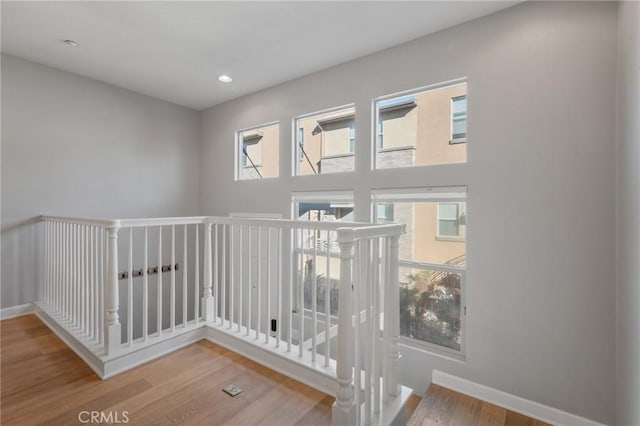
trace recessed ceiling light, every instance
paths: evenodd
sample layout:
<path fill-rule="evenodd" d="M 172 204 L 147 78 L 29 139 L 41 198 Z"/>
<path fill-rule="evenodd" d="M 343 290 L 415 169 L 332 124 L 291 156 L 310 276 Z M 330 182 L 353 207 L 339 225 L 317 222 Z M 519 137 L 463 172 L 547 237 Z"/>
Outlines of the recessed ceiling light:
<path fill-rule="evenodd" d="M 76 47 L 79 44 L 76 41 L 68 39 L 62 41 L 64 42 L 64 43 L 70 46 Z"/>
<path fill-rule="evenodd" d="M 228 83 L 232 82 L 232 78 L 230 76 L 226 75 L 223 74 L 223 75 L 218 76 L 218 80 L 224 83 Z"/>

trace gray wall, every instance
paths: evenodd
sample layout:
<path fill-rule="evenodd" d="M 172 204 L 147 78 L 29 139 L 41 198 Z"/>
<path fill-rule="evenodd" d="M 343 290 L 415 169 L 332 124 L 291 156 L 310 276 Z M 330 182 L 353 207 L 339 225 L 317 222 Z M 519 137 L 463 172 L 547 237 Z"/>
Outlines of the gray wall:
<path fill-rule="evenodd" d="M 619 5 L 618 110 L 618 127 L 616 167 L 616 225 L 617 291 L 616 346 L 617 350 L 616 365 L 616 423 L 620 426 L 636 426 L 640 424 L 640 167 L 640 2 L 623 2 Z"/>
<path fill-rule="evenodd" d="M 81 217 L 144 217 L 193 215 L 199 212 L 198 162 L 199 148 L 199 113 L 191 110 L 82 77 L 2 54 L 2 272 L 1 307 L 17 305 L 35 300 L 36 285 L 38 281 L 38 235 L 34 221 L 41 214 L 63 215 Z"/>
<path fill-rule="evenodd" d="M 614 162 L 617 19 L 616 3 L 528 2 L 516 7 L 217 106 L 204 112 L 202 123 L 201 187 L 203 213 L 225 215 L 232 211 L 290 213 L 290 194 L 294 191 L 354 189 L 357 220 L 368 220 L 370 189 L 410 186 L 468 185 L 468 301 L 466 362 L 459 362 L 403 346 L 403 382 L 422 393 L 430 380 L 432 369 L 438 369 L 532 400 L 602 422 L 614 422 L 615 359 Z M 374 97 L 465 76 L 469 79 L 469 164 L 425 167 L 408 170 L 370 171 L 371 101 Z M 344 104 L 355 102 L 357 126 L 356 172 L 351 174 L 291 177 L 291 117 Z M 276 120 L 281 122 L 280 179 L 233 182 L 234 130 Z"/>

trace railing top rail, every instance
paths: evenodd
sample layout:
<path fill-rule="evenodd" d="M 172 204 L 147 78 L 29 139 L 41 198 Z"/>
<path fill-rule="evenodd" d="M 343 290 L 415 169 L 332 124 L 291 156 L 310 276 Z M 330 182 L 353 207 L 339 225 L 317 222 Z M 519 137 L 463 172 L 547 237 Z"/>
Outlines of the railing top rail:
<path fill-rule="evenodd" d="M 304 229 L 331 231 L 337 231 L 342 228 L 349 229 L 369 229 L 369 231 L 364 231 L 373 233 L 375 229 L 379 229 L 381 233 L 380 236 L 388 235 L 388 232 L 398 227 L 402 227 L 404 225 L 392 224 L 375 224 L 359 222 L 332 222 L 277 219 L 247 218 L 214 217 L 208 219 L 215 224 L 229 224 L 249 226 L 257 226 L 277 228 Z M 364 234 L 359 232 L 359 238 L 364 238 Z"/>
<path fill-rule="evenodd" d="M 358 227 L 340 227 L 337 231 L 337 240 L 340 242 L 367 239 L 394 236 L 399 236 L 406 232 L 406 225 L 402 224 L 390 223 L 392 224 L 367 224 L 366 226 Z"/>
<path fill-rule="evenodd" d="M 295 229 L 305 229 L 340 232 L 343 238 L 355 240 L 360 239 L 399 235 L 404 232 L 404 225 L 398 224 L 376 224 L 357 222 L 332 222 L 258 218 L 241 218 L 206 216 L 182 217 L 112 219 L 92 218 L 82 218 L 58 216 L 48 216 L 42 215 L 41 221 L 53 221 L 85 225 L 108 227 L 125 228 L 198 224 L 203 223 L 237 225 L 253 227 L 261 227 Z"/>
<path fill-rule="evenodd" d="M 95 226 L 106 227 L 119 227 L 119 220 L 115 219 L 93 218 L 79 218 L 75 217 L 55 216 L 42 215 L 40 218 L 41 221 L 70 223 L 74 224 Z"/>
<path fill-rule="evenodd" d="M 196 216 L 192 217 L 177 217 L 155 218 L 142 218 L 120 219 L 120 227 L 127 228 L 141 227 L 158 226 L 181 225 L 208 223 L 209 221 L 209 217 L 203 216 Z"/>

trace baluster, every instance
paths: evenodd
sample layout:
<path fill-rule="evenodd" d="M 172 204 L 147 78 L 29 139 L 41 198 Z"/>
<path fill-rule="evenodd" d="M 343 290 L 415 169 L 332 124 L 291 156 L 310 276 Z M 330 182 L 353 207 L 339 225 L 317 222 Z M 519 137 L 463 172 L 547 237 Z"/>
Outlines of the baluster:
<path fill-rule="evenodd" d="M 200 302 L 199 287 L 199 231 L 199 224 L 196 224 L 195 228 L 195 255 L 194 259 L 195 263 L 194 276 L 194 319 L 196 324 L 199 323 L 200 318 L 199 307 Z"/>
<path fill-rule="evenodd" d="M 157 328 L 158 338 L 162 335 L 163 326 L 162 321 L 163 314 L 162 310 L 163 306 L 163 300 L 162 269 L 163 256 L 162 255 L 162 226 L 158 226 L 158 236 L 157 269 Z"/>
<path fill-rule="evenodd" d="M 68 248 L 68 237 L 67 226 L 69 225 L 63 222 L 60 225 L 60 288 L 61 308 L 61 312 L 65 319 L 69 319 L 69 312 L 68 293 L 69 295 L 68 283 L 66 279 L 67 262 L 68 258 L 67 252 Z"/>
<path fill-rule="evenodd" d="M 283 260 L 282 251 L 282 234 L 283 236 L 282 228 L 278 228 L 278 239 L 277 260 L 278 264 L 277 279 L 276 306 L 277 313 L 276 330 L 276 347 L 279 348 L 280 346 L 280 341 L 282 337 L 282 331 L 283 327 L 282 322 L 282 313 L 281 309 L 282 291 L 282 264 Z"/>
<path fill-rule="evenodd" d="M 48 296 L 49 268 L 49 246 L 48 227 L 48 223 L 49 222 L 45 221 L 43 226 L 44 230 L 44 275 L 43 281 L 42 296 L 44 303 L 49 304 Z"/>
<path fill-rule="evenodd" d="M 230 238 L 229 241 L 230 249 L 229 251 L 230 255 L 229 266 L 230 272 L 229 287 L 229 321 L 228 328 L 231 329 L 233 322 L 235 318 L 234 311 L 234 303 L 235 283 L 234 274 L 236 264 L 235 261 L 235 250 L 234 245 L 235 237 L 234 226 L 230 224 L 229 227 Z"/>
<path fill-rule="evenodd" d="M 118 313 L 119 307 L 118 268 L 118 227 L 110 227 L 108 230 L 108 279 L 106 292 L 107 296 L 106 300 L 105 343 L 107 355 L 115 354 L 119 351 L 121 344 L 121 326 Z"/>
<path fill-rule="evenodd" d="M 95 340 L 99 342 L 100 327 L 100 323 L 99 316 L 100 312 L 99 308 L 100 298 L 100 294 L 99 290 L 100 286 L 100 272 L 99 265 L 100 261 L 99 254 L 99 239 L 100 227 L 96 226 L 94 229 L 94 293 L 93 314 L 94 328 L 93 335 Z"/>
<path fill-rule="evenodd" d="M 253 286 L 252 277 L 252 239 L 251 237 L 252 233 L 252 229 L 249 225 L 248 230 L 248 241 L 247 245 L 248 255 L 248 272 L 247 295 L 247 302 L 248 306 L 247 313 L 247 317 L 246 336 L 248 336 L 251 328 L 252 320 L 252 315 L 253 311 L 252 306 L 252 290 Z"/>
<path fill-rule="evenodd" d="M 205 235 L 204 272 L 204 290 L 202 304 L 202 312 L 206 322 L 212 322 L 214 318 L 213 305 L 214 307 L 214 301 L 212 293 L 212 258 L 211 235 L 211 221 L 205 224 Z"/>
<path fill-rule="evenodd" d="M 75 268 L 72 267 L 73 284 L 72 287 L 73 292 L 72 295 L 72 301 L 74 320 L 74 324 L 78 327 L 80 320 L 80 306 L 79 297 L 80 291 L 79 289 L 82 278 L 81 237 L 82 232 L 80 224 L 74 224 L 75 234 L 73 241 L 73 250 L 71 254 L 71 259 L 75 264 Z"/>
<path fill-rule="evenodd" d="M 397 397 L 400 393 L 400 385 L 398 376 L 400 355 L 398 343 L 399 339 L 399 266 L 398 262 L 399 244 L 399 235 L 389 237 L 388 279 L 385 289 L 385 313 L 384 317 L 385 329 L 387 333 L 387 339 L 385 340 L 386 350 L 388 354 L 388 362 L 386 375 L 384 383 L 385 387 L 385 395 L 389 398 Z"/>
<path fill-rule="evenodd" d="M 297 255 L 296 251 L 297 241 L 297 233 L 295 229 L 291 228 L 289 233 L 291 234 L 289 238 L 293 247 L 291 251 L 291 266 L 289 269 L 289 283 L 288 290 L 289 292 L 287 317 L 288 315 L 287 326 L 287 352 L 291 352 L 292 342 L 293 320 L 293 291 L 294 283 L 297 278 L 297 267 L 296 263 Z"/>
<path fill-rule="evenodd" d="M 238 298 L 238 312 L 237 327 L 237 331 L 240 332 L 242 324 L 242 311 L 243 313 L 242 305 L 242 301 L 243 291 L 242 293 L 243 285 L 243 267 L 244 269 L 243 260 L 243 251 L 244 246 L 243 241 L 243 227 L 241 224 L 239 227 L 239 266 L 240 264 L 238 275 L 239 273 L 239 280 L 238 287 L 239 291 Z"/>
<path fill-rule="evenodd" d="M 169 268 L 170 272 L 170 326 L 171 332 L 175 332 L 175 313 L 176 301 L 175 286 L 176 282 L 175 271 L 175 225 L 171 225 L 171 263 Z"/>
<path fill-rule="evenodd" d="M 72 288 L 70 284 L 70 275 L 71 259 L 70 252 L 71 254 L 72 228 L 71 224 L 66 223 L 63 224 L 64 254 L 63 280 L 64 286 L 64 312 L 66 317 L 73 323 L 73 316 L 71 300 L 71 292 Z"/>
<path fill-rule="evenodd" d="M 224 325 L 226 314 L 226 286 L 228 282 L 226 272 L 226 254 L 227 250 L 226 241 L 226 225 L 222 223 L 221 230 L 222 228 L 221 251 L 221 285 L 220 290 L 221 294 L 220 301 L 220 307 L 221 311 L 220 320 L 220 325 Z M 231 265 L 231 270 L 233 267 Z"/>
<path fill-rule="evenodd" d="M 261 297 L 262 275 L 261 242 L 261 229 L 259 226 L 256 228 L 257 232 L 257 278 L 255 288 L 256 286 L 256 298 L 257 310 L 256 328 L 255 339 L 258 340 L 261 327 Z"/>
<path fill-rule="evenodd" d="M 379 295 L 380 299 L 379 304 L 381 310 L 383 314 L 382 335 L 380 341 L 380 350 L 383 384 L 383 400 L 386 401 L 387 399 L 386 393 L 388 364 L 387 348 L 388 336 L 388 329 L 384 321 L 384 317 L 386 317 L 386 296 L 387 298 L 386 291 L 388 284 L 388 275 L 389 267 L 388 263 L 389 251 L 389 240 L 387 237 L 383 237 L 381 241 L 381 260 L 380 291 Z"/>
<path fill-rule="evenodd" d="M 356 409 L 356 424 L 360 424 L 361 404 L 361 377 L 362 369 L 361 360 L 362 354 L 361 343 L 361 303 L 362 273 L 362 241 L 360 240 L 355 242 L 355 255 L 353 265 L 353 314 L 355 319 L 354 330 L 354 394 L 354 398 Z"/>
<path fill-rule="evenodd" d="M 313 236 L 313 240 L 312 275 L 311 277 L 312 291 L 312 362 L 315 363 L 316 361 L 317 343 L 317 286 L 318 282 L 317 277 L 317 230 L 311 230 Z"/>
<path fill-rule="evenodd" d="M 356 406 L 354 402 L 354 390 L 352 386 L 353 362 L 352 303 L 352 271 L 354 251 L 353 229 L 339 228 L 337 232 L 337 239 L 340 250 L 340 282 L 338 310 L 337 362 L 336 369 L 338 386 L 336 394 L 336 400 L 332 407 L 332 425 L 347 426 L 356 424 Z"/>
<path fill-rule="evenodd" d="M 95 270 L 94 263 L 94 226 L 89 226 L 89 270 L 88 293 L 88 305 L 87 314 L 88 332 L 92 340 L 95 336 L 94 309 L 94 301 L 95 295 L 94 286 L 95 282 L 94 275 Z"/>
<path fill-rule="evenodd" d="M 305 275 L 304 250 L 305 246 L 304 241 L 304 231 L 301 227 L 299 230 L 300 245 L 299 262 L 299 273 L 298 275 L 299 279 L 297 289 L 298 287 L 298 341 L 299 357 L 303 357 L 304 335 L 304 281 Z"/>
<path fill-rule="evenodd" d="M 51 248 L 51 272 L 52 294 L 52 302 L 53 306 L 56 311 L 58 310 L 57 297 L 57 286 L 56 271 L 57 253 L 56 246 L 57 248 L 56 231 L 56 222 L 50 222 L 51 242 L 50 246 Z"/>
<path fill-rule="evenodd" d="M 266 298 L 266 319 L 267 321 L 266 326 L 265 339 L 265 343 L 269 343 L 269 338 L 271 331 L 270 320 L 271 322 L 271 287 L 272 283 L 271 274 L 271 256 L 272 252 L 271 245 L 271 228 L 267 227 L 267 260 L 266 258 L 267 266 L 267 275 Z"/>
<path fill-rule="evenodd" d="M 84 331 L 86 330 L 86 317 L 88 307 L 86 302 L 87 296 L 87 288 L 89 268 L 88 247 L 88 243 L 87 239 L 88 235 L 88 226 L 84 225 L 81 226 L 82 232 L 82 241 L 81 256 L 83 265 L 82 274 L 82 278 L 80 287 L 81 291 L 80 303 L 81 309 L 81 330 Z"/>
<path fill-rule="evenodd" d="M 85 306 L 84 302 L 85 290 L 87 260 L 85 255 L 86 253 L 86 227 L 83 225 L 78 225 L 79 231 L 78 258 L 80 262 L 80 271 L 77 289 L 77 305 L 78 325 L 80 330 L 84 330 L 84 318 Z"/>
<path fill-rule="evenodd" d="M 183 299 L 183 327 L 187 328 L 187 323 L 188 303 L 187 305 L 188 293 L 187 280 L 188 276 L 187 272 L 188 268 L 187 269 L 188 245 L 188 225 L 184 224 L 183 247 L 183 275 L 182 279 Z"/>
<path fill-rule="evenodd" d="M 330 360 L 330 340 L 331 342 L 330 329 L 331 322 L 330 317 L 330 296 L 331 290 L 330 267 L 331 258 L 330 257 L 330 231 L 327 230 L 326 246 L 325 251 L 326 260 L 325 275 L 325 292 L 324 294 L 325 310 L 325 366 L 329 368 Z"/>
<path fill-rule="evenodd" d="M 371 316 L 371 269 L 373 266 L 371 259 L 370 246 L 371 240 L 364 240 L 364 255 L 361 261 L 362 263 L 363 278 L 361 282 L 365 300 L 365 325 L 364 329 L 365 341 L 364 349 L 365 383 L 364 399 L 365 405 L 365 424 L 371 424 L 371 389 L 372 359 L 373 341 L 372 337 L 373 319 Z"/>
<path fill-rule="evenodd" d="M 78 246 L 78 232 L 77 225 L 68 224 L 68 232 L 69 230 L 67 249 L 67 275 L 66 279 L 69 290 L 68 293 L 68 304 L 72 320 L 75 325 L 77 322 L 76 317 L 77 307 L 75 299 L 75 295 L 77 294 L 77 282 L 78 275 L 76 269 L 79 263 L 77 250 Z M 72 277 L 76 282 L 72 281 Z"/>
<path fill-rule="evenodd" d="M 219 252 L 220 248 L 219 243 L 220 245 L 218 234 L 218 226 L 217 222 L 214 226 L 214 238 L 212 242 L 214 248 L 213 252 L 214 264 L 213 280 L 214 278 L 213 292 L 213 296 L 215 301 L 214 308 L 214 321 L 218 322 L 217 321 L 217 317 L 219 313 L 217 308 L 219 303 L 218 291 L 220 270 L 219 267 L 219 261 L 218 259 L 220 254 Z M 224 298 L 223 301 L 224 304 Z"/>
<path fill-rule="evenodd" d="M 144 248 L 143 271 L 143 302 L 142 325 L 143 341 L 145 344 L 148 340 L 148 274 L 148 228 L 146 225 L 144 228 Z"/>
<path fill-rule="evenodd" d="M 104 331 L 105 311 L 104 307 L 106 294 L 105 296 L 106 268 L 105 269 L 106 248 L 105 228 L 100 227 L 100 279 L 98 295 L 99 295 L 99 304 L 98 311 L 99 325 L 98 329 L 99 337 L 99 344 L 102 345 L 104 341 Z"/>
<path fill-rule="evenodd" d="M 128 345 L 130 348 L 133 344 L 133 228 L 129 228 L 129 235 L 128 258 L 128 279 L 127 312 L 127 339 Z"/>
<path fill-rule="evenodd" d="M 373 389 L 374 413 L 379 414 L 380 410 L 380 359 L 381 355 L 380 342 L 380 278 L 379 238 L 373 239 L 373 260 L 371 269 L 373 274 L 372 281 L 372 285 L 373 295 L 372 300 L 373 310 L 372 319 L 371 342 L 373 342 L 372 358 L 371 361 L 373 368 Z"/>

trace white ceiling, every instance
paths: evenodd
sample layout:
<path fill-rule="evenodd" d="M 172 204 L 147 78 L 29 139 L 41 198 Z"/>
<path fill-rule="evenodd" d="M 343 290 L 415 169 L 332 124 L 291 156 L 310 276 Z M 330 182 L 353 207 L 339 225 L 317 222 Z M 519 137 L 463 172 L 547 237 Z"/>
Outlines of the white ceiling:
<path fill-rule="evenodd" d="M 201 109 L 392 46 L 513 5 L 518 1 L 422 2 L 331 2 L 319 1 L 285 2 L 36 2 L 2 2 L 2 52 L 82 75 L 192 108 Z M 235 81 L 226 85 L 217 81 L 217 76 L 224 73 L 231 75 Z M 78 42 L 77 48 L 64 45 L 63 39 L 72 39 Z"/>

